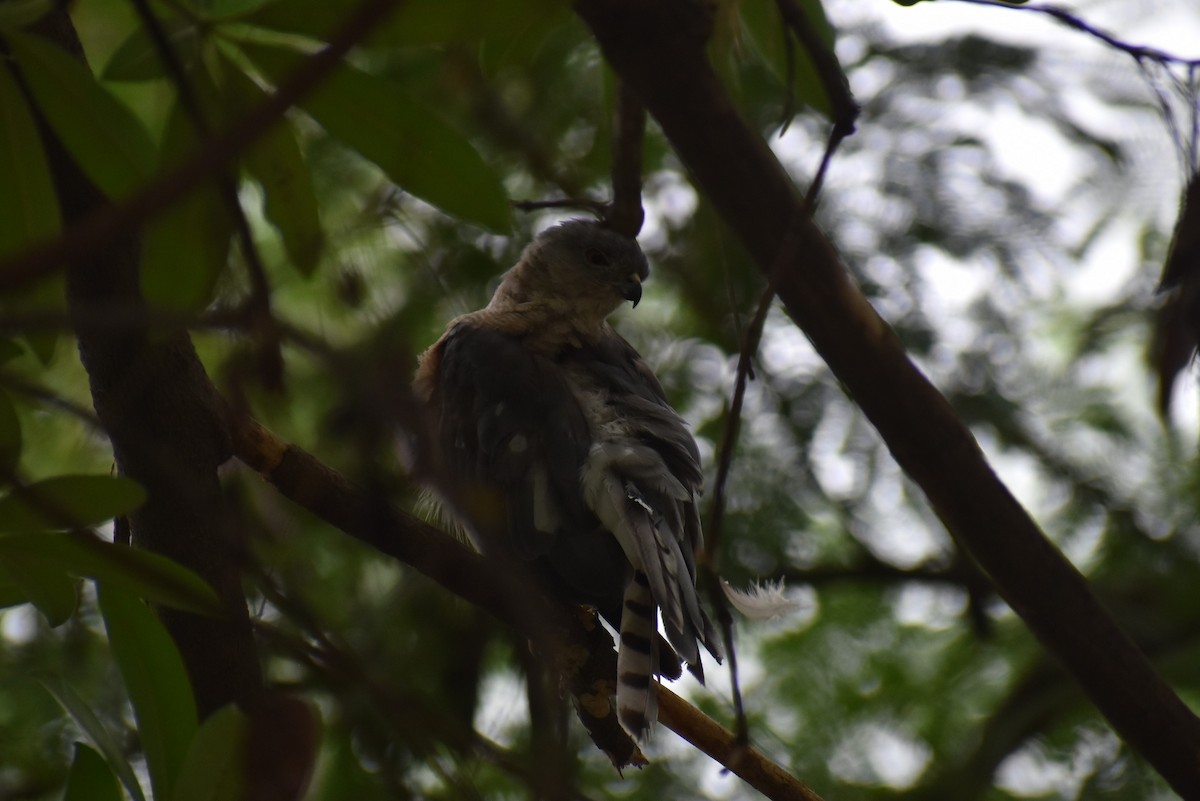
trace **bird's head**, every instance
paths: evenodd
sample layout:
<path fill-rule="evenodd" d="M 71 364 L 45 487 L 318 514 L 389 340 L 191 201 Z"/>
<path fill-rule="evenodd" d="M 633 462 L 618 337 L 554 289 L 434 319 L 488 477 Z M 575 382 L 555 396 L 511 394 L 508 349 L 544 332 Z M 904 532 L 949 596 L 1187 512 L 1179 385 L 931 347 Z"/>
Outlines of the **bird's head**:
<path fill-rule="evenodd" d="M 635 240 L 589 220 L 574 219 L 541 232 L 524 251 L 518 263 L 505 277 L 496 296 L 507 295 L 512 301 L 544 305 L 561 314 L 577 316 L 581 322 L 599 324 L 624 301 L 631 301 L 635 307 L 642 297 L 642 281 L 650 274 L 646 258 Z"/>

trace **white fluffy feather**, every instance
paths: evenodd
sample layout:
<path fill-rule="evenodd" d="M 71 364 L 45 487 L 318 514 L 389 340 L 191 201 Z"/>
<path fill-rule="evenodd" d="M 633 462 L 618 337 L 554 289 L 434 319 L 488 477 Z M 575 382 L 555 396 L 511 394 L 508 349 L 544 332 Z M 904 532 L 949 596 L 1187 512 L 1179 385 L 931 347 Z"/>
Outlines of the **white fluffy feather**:
<path fill-rule="evenodd" d="M 796 612 L 801 607 L 798 602 L 786 597 L 784 581 L 781 579 L 776 582 L 767 581 L 764 585 L 757 582 L 747 590 L 736 589 L 726 581 L 721 582 L 723 591 L 732 606 L 748 619 L 760 621 L 768 620 Z"/>

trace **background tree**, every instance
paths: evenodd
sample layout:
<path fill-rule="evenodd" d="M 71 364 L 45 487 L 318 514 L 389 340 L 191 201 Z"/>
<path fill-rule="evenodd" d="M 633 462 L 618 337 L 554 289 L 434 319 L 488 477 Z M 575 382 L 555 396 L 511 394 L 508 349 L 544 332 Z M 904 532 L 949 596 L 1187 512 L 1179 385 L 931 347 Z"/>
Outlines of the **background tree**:
<path fill-rule="evenodd" d="M 0 291 L 0 576 L 2 797 L 47 797 L 267 797 L 752 797 L 755 791 L 665 730 L 651 742 L 648 767 L 618 774 L 559 702 L 564 653 L 583 636 L 564 617 L 536 632 L 514 593 L 460 547 L 411 516 L 423 463 L 404 468 L 395 444 L 420 435 L 405 389 L 416 357 L 454 315 L 480 306 L 533 231 L 564 211 L 511 212 L 509 200 L 607 201 L 624 130 L 612 123 L 618 95 L 641 101 L 652 118 L 641 151 L 646 224 L 641 239 L 655 269 L 645 302 L 618 325 L 651 360 L 700 439 L 713 479 L 728 443 L 737 442 L 709 524 L 718 570 L 736 584 L 786 577 L 797 614 L 737 633 L 750 742 L 825 798 L 1150 797 L 1197 788 L 1197 720 L 1157 676 L 1194 704 L 1197 651 L 1194 396 L 1177 405 L 1186 435 L 1154 420 L 1153 369 L 1169 394 L 1196 338 L 1164 316 L 1154 368 L 1143 365 L 1177 187 L 1194 171 L 1194 62 L 1125 43 L 1060 10 L 968 9 L 1030 28 L 1062 21 L 1053 48 L 968 34 L 899 44 L 858 4 L 579 2 L 369 2 L 349 8 L 290 0 L 151 3 L 89 0 L 72 7 L 0 2 Z M 1087 576 L 1103 608 L 1075 581 L 956 427 L 964 422 L 1047 535 Z M 850 129 L 846 78 L 863 112 L 832 159 L 810 227 L 804 202 L 829 132 Z M 724 677 L 681 689 L 713 718 L 737 726 Z M 1075 166 L 1061 187 L 1013 166 L 1050 147 Z M 1175 309 L 1188 297 L 1188 224 L 1181 222 L 1172 254 Z M 736 438 L 728 438 L 740 355 L 754 353 Z M 663 721 L 701 740 L 697 719 L 672 704 Z M 741 773 L 753 773 L 717 732 L 707 746 Z M 900 339 L 894 341 L 842 276 L 844 267 Z M 1154 664 L 1150 671 L 1110 624 L 1114 618 Z M 898 342 L 950 403 L 910 371 Z M 767 310 L 760 347 L 753 346 L 756 310 Z"/>

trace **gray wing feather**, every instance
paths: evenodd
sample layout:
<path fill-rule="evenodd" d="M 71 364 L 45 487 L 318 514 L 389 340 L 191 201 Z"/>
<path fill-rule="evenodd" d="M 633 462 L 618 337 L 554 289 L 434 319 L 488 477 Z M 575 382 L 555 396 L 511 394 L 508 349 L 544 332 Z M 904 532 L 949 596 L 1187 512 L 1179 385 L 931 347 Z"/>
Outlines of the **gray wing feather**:
<path fill-rule="evenodd" d="M 695 589 L 695 553 L 702 544 L 697 503 L 703 480 L 696 444 L 684 422 L 668 404 L 661 386 L 633 348 L 615 333 L 597 347 L 581 351 L 574 371 L 588 384 L 583 391 L 603 398 L 608 418 L 599 425 L 592 420 L 594 439 L 583 474 L 584 500 L 619 541 L 634 568 L 645 573 L 654 603 L 662 609 L 667 640 L 691 666 L 699 666 L 698 641 L 719 660 L 722 655 L 711 623 L 700 606 Z"/>
<path fill-rule="evenodd" d="M 587 423 L 560 369 L 550 360 L 521 346 L 519 339 L 499 332 L 460 323 L 449 331 L 442 344 L 434 400 L 439 412 L 438 439 L 450 477 L 463 484 L 498 489 L 496 501 L 504 506 L 497 525 L 484 537 L 500 538 L 520 556 L 530 559 L 547 551 L 564 524 L 594 525 L 594 520 L 581 501 L 576 477 L 587 453 L 590 439 Z"/>

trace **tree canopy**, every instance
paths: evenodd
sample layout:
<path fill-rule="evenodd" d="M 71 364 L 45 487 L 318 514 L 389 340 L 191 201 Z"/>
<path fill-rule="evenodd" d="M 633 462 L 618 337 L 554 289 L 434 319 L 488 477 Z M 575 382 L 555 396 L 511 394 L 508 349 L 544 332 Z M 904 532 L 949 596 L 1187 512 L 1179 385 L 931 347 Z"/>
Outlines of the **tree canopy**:
<path fill-rule="evenodd" d="M 1057 7 L 976 1 L 879 7 L 828 0 L 576 0 L 363 0 L 350 4 L 275 0 L 0 0 L 0 580 L 0 799 L 680 798 L 939 799 L 1200 797 L 1200 702 L 1195 350 L 1199 337 L 1196 60 Z M 604 690 L 614 668 L 610 635 L 590 618 L 483 560 L 424 511 L 423 489 L 436 480 L 409 385 L 418 356 L 457 315 L 480 307 L 535 232 L 561 218 L 598 215 L 639 239 L 652 264 L 643 302 L 612 322 L 648 359 L 698 439 L 706 472 L 703 596 L 725 614 L 720 585 L 777 582 L 793 611 L 765 624 L 732 617 L 737 670 L 707 664 L 707 687 L 686 676 L 663 693 L 659 728 L 640 749 L 617 727 Z M 1154 8 L 1200 29 L 1184 2 Z M 946 14 L 980 24 L 937 34 Z M 901 36 L 885 18 L 931 28 Z"/>

